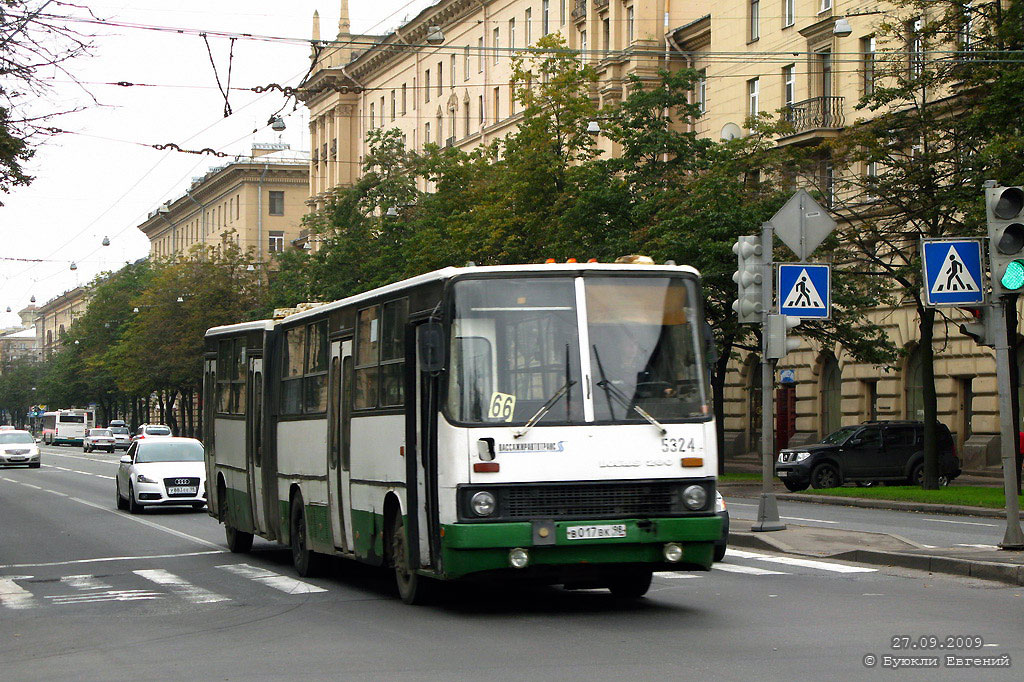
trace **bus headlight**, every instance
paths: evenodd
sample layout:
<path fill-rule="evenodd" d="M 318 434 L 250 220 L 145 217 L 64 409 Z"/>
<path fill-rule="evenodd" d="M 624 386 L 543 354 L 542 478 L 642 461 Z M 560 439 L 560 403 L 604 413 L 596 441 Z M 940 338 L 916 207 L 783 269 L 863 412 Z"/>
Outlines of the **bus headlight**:
<path fill-rule="evenodd" d="M 707 494 L 705 488 L 699 485 L 691 485 L 683 490 L 683 502 L 688 509 L 696 511 L 705 508 L 707 501 Z"/>
<path fill-rule="evenodd" d="M 673 542 L 669 542 L 664 545 L 663 550 L 663 554 L 666 561 L 674 563 L 679 562 L 683 557 L 684 552 L 681 546 L 677 543 Z"/>
<path fill-rule="evenodd" d="M 476 515 L 483 517 L 492 515 L 496 508 L 496 501 L 494 495 L 487 491 L 481 491 L 474 494 L 471 499 L 471 508 Z"/>
<path fill-rule="evenodd" d="M 514 568 L 521 569 L 526 567 L 529 562 L 529 554 L 527 550 L 520 548 L 515 548 L 509 551 L 509 564 Z"/>

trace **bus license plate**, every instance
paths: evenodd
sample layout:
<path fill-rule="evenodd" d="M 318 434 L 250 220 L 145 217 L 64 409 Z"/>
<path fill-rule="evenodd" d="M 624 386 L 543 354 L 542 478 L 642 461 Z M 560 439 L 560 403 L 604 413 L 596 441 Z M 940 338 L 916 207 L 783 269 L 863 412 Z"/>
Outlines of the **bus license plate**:
<path fill-rule="evenodd" d="M 168 495 L 185 494 L 194 495 L 198 492 L 196 487 L 182 486 L 173 486 L 168 488 Z"/>
<path fill-rule="evenodd" d="M 615 524 L 613 525 L 599 525 L 571 526 L 566 528 L 566 537 L 570 540 L 612 538 L 622 538 L 626 537 L 626 524 Z"/>

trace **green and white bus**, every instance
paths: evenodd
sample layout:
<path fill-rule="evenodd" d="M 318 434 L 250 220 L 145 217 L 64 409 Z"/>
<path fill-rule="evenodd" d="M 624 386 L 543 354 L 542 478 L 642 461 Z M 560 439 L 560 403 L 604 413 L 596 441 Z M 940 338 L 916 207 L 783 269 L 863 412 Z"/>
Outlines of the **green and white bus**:
<path fill-rule="evenodd" d="M 698 272 L 682 265 L 566 264 L 448 268 L 274 319 L 217 327 L 206 332 L 204 397 L 209 511 L 225 525 L 229 549 L 248 552 L 255 535 L 291 546 L 296 571 L 308 576 L 328 554 L 394 568 L 398 592 L 407 603 L 419 602 L 439 579 L 526 579 L 571 587 L 607 587 L 620 596 L 643 596 L 656 570 L 708 570 L 722 525 L 714 510 L 717 450 L 705 355 L 706 327 Z"/>

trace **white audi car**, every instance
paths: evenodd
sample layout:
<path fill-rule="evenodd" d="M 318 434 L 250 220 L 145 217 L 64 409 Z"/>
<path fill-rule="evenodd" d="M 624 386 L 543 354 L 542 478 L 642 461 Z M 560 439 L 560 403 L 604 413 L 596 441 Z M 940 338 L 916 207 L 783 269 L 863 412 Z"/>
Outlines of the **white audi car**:
<path fill-rule="evenodd" d="M 0 430 L 0 465 L 9 465 L 20 464 L 27 465 L 31 468 L 39 468 L 41 465 L 39 449 L 33 436 L 27 431 L 11 429 Z"/>
<path fill-rule="evenodd" d="M 117 508 L 136 513 L 148 506 L 188 505 L 198 510 L 206 505 L 206 487 L 203 443 L 193 438 L 164 437 L 139 440 L 131 444 L 126 454 L 121 457 L 116 479 L 116 494 Z"/>

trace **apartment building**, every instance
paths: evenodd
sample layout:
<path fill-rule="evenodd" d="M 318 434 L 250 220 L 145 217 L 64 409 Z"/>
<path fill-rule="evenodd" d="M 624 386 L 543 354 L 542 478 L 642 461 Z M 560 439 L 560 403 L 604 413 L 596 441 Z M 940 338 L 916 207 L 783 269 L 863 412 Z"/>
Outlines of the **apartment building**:
<path fill-rule="evenodd" d="M 603 104 L 622 99 L 627 75 L 653 76 L 659 68 L 693 68 L 701 75 L 693 95 L 705 114 L 695 123 L 698 134 L 718 140 L 745 135 L 749 118 L 764 112 L 783 114 L 793 127 L 778 143 L 804 145 L 829 139 L 866 114 L 854 108 L 859 98 L 875 85 L 876 25 L 888 17 L 885 4 L 868 8 L 843 0 L 737 0 L 682 2 L 667 0 L 441 0 L 384 37 L 350 33 L 347 0 L 341 0 L 338 36 L 321 41 L 318 17 L 314 19 L 314 64 L 301 98 L 309 109 L 311 146 L 309 200 L 312 208 L 323 206 L 333 188 L 354 183 L 367 150 L 366 133 L 377 128 L 399 128 L 408 146 L 419 150 L 428 142 L 470 149 L 510 133 L 521 118 L 510 92 L 511 56 L 547 33 L 558 32 L 597 69 L 599 80 L 593 96 Z M 786 416 L 778 426 L 785 442 L 812 442 L 842 425 L 873 419 L 922 419 L 922 377 L 916 314 L 912 308 L 876 308 L 870 315 L 902 352 L 899 368 L 888 370 L 856 362 L 840 349 L 806 342 L 779 365 L 787 381 L 777 383 L 777 400 Z M 998 465 L 998 420 L 993 356 L 941 323 L 935 329 L 938 416 L 951 430 L 969 469 Z M 740 353 L 733 366 L 725 401 L 726 456 L 755 452 L 760 434 L 760 376 L 755 353 Z M 835 189 L 832 167 L 824 157 L 814 184 L 826 197 Z M 907 22 L 907 32 L 918 31 L 925 16 Z"/>
<path fill-rule="evenodd" d="M 195 178 L 183 196 L 157 207 L 139 227 L 151 241 L 151 256 L 156 258 L 187 254 L 194 248 L 218 245 L 226 232 L 244 251 L 251 248 L 258 263 L 270 262 L 274 254 L 293 247 L 293 243 L 300 238 L 302 217 L 306 211 L 305 202 L 308 195 L 309 156 L 307 152 L 291 150 L 286 143 L 258 143 L 253 145 L 250 156 L 238 157 Z"/>
<path fill-rule="evenodd" d="M 73 325 L 79 317 L 85 313 L 89 303 L 90 293 L 88 287 L 80 286 L 53 298 L 37 308 L 35 314 L 35 335 L 37 339 L 37 347 L 41 349 L 42 359 L 47 359 L 58 350 L 65 334 Z"/>

